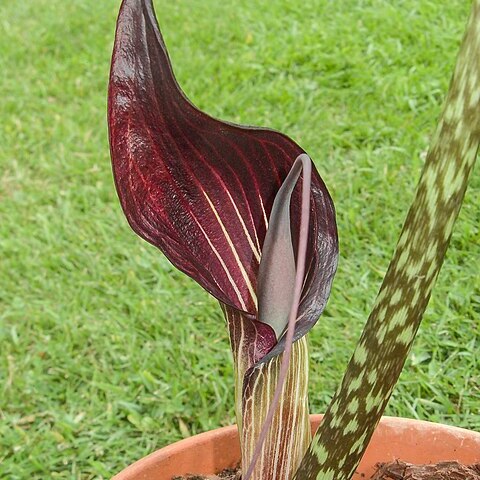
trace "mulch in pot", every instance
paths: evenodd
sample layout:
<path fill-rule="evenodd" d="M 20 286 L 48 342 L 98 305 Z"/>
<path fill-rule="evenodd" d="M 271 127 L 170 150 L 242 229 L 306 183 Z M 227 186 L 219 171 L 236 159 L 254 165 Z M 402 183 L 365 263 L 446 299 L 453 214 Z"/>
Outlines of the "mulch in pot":
<path fill-rule="evenodd" d="M 480 480 L 480 464 L 468 465 L 464 465 L 454 461 L 442 462 L 432 465 L 414 465 L 404 462 L 396 461 L 394 462 L 377 464 L 378 469 L 371 480 Z"/>
<path fill-rule="evenodd" d="M 241 480 L 241 473 L 240 466 L 234 468 L 230 468 L 226 469 L 219 473 L 215 475 L 192 475 L 192 474 L 184 476 L 177 476 L 172 478 L 172 480 Z"/>
<path fill-rule="evenodd" d="M 480 464 L 468 465 L 464 465 L 454 461 L 442 462 L 432 465 L 415 465 L 399 461 L 384 463 L 377 464 L 377 471 L 370 480 L 480 480 Z M 215 475 L 190 475 L 173 477 L 172 480 L 241 480 L 241 472 L 239 467 L 232 469 L 227 469 Z"/>

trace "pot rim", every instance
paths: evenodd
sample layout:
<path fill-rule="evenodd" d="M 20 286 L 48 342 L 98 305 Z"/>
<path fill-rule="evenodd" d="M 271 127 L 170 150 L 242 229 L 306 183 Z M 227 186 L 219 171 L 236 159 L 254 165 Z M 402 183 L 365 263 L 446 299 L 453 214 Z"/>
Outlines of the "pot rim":
<path fill-rule="evenodd" d="M 377 435 L 377 442 L 398 445 L 400 437 L 408 436 L 409 447 L 410 451 L 423 450 L 422 441 L 430 435 L 433 443 L 439 442 L 440 437 L 448 438 L 450 442 L 455 441 L 454 451 L 462 458 L 462 448 L 473 449 L 479 453 L 469 454 L 468 463 L 474 456 L 473 463 L 480 462 L 480 432 L 434 422 L 401 417 L 383 416 L 373 438 Z M 144 473 L 147 467 L 150 471 L 164 469 L 164 463 L 172 463 L 179 451 L 187 451 L 193 448 L 198 450 L 200 445 L 214 450 L 219 443 L 224 445 L 227 441 L 234 442 L 231 447 L 232 453 L 223 468 L 235 465 L 234 458 L 239 458 L 239 450 L 237 425 L 230 425 L 201 433 L 178 441 L 157 450 L 131 464 L 111 479 L 118 480 L 146 479 L 153 478 Z M 316 430 L 323 417 L 321 414 L 311 414 L 310 418 L 312 425 L 312 431 Z M 396 455 L 389 453 L 384 461 L 397 460 L 403 454 Z M 225 449 L 222 445 L 219 455 L 225 457 Z M 362 462 L 372 455 L 367 451 Z M 397 437 L 395 441 L 390 441 L 390 437 Z M 451 460 L 452 458 L 443 458 L 443 460 Z M 408 461 L 408 457 L 400 459 Z M 367 462 L 372 463 L 371 457 Z M 460 461 L 466 462 L 460 458 Z"/>

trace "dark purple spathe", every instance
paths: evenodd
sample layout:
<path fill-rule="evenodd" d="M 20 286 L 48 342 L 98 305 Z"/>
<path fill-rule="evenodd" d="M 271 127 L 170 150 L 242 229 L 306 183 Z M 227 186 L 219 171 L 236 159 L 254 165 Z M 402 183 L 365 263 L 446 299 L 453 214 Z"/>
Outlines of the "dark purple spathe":
<path fill-rule="evenodd" d="M 221 302 L 232 308 L 248 313 L 254 322 L 257 316 L 256 295 L 259 262 L 268 220 L 275 196 L 296 158 L 304 150 L 283 134 L 267 129 L 238 126 L 213 119 L 193 106 L 176 83 L 150 0 L 124 0 L 119 15 L 110 76 L 108 114 L 110 146 L 115 183 L 122 207 L 129 223 L 137 234 L 160 249 L 174 265 L 194 279 Z M 326 187 L 315 169 L 312 178 L 311 229 L 307 254 L 306 279 L 302 295 L 295 339 L 305 334 L 317 320 L 326 303 L 337 262 L 338 245 L 333 204 Z M 300 215 L 300 188 L 294 191 L 292 206 L 292 236 L 296 252 Z"/>

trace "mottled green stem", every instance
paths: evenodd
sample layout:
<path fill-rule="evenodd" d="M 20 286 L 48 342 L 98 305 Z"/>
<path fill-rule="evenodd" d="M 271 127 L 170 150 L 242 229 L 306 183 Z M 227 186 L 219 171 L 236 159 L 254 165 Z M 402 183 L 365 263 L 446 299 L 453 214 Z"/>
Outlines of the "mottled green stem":
<path fill-rule="evenodd" d="M 362 456 L 387 403 L 399 376 L 427 305 L 446 252 L 454 224 L 461 206 L 470 174 L 475 161 L 480 137 L 480 0 L 475 0 L 442 115 L 431 145 L 412 206 L 409 211 L 395 252 L 375 304 L 341 384 L 328 409 L 324 420 L 313 440 L 295 478 L 299 480 L 346 480 L 351 478 Z"/>

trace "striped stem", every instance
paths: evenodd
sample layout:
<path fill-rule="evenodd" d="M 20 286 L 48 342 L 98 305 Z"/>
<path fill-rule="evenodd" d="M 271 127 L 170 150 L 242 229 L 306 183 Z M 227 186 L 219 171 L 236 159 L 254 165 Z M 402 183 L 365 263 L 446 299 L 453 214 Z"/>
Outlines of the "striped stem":
<path fill-rule="evenodd" d="M 425 163 L 413 203 L 409 211 L 395 252 L 372 311 L 343 379 L 296 475 L 296 480 L 346 480 L 351 478 L 362 456 L 387 403 L 399 376 L 429 300 L 433 286 L 440 270 L 476 157 L 480 136 L 480 0 L 475 0 L 445 105 Z"/>
<path fill-rule="evenodd" d="M 291 479 L 306 451 L 311 439 L 308 402 L 308 364 L 309 360 L 307 340 L 305 336 L 292 345 L 290 363 L 282 395 L 267 436 L 263 444 L 262 453 L 253 470 L 250 480 L 268 480 Z M 249 363 L 245 346 L 251 343 L 251 319 L 243 318 L 240 312 L 223 307 L 229 325 L 231 342 L 234 357 L 236 385 L 236 412 L 240 438 L 242 461 L 244 468 L 250 464 L 278 382 L 283 353 L 252 368 Z"/>

